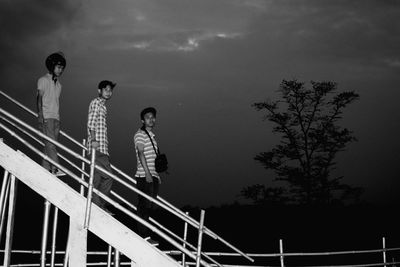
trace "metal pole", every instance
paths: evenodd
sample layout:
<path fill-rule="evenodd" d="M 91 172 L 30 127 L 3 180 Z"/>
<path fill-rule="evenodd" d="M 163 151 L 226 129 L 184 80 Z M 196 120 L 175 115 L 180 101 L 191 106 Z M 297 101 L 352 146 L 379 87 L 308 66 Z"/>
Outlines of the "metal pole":
<path fill-rule="evenodd" d="M 120 267 L 120 253 L 116 248 L 114 251 L 114 267 Z"/>
<path fill-rule="evenodd" d="M 386 246 L 385 237 L 382 238 L 383 250 L 383 259 L 384 267 L 388 266 L 386 264 Z"/>
<path fill-rule="evenodd" d="M 5 193 L 7 185 L 9 172 L 6 170 L 5 169 L 4 173 L 2 185 L 0 195 L 0 214 L 2 214 L 3 207 L 3 203 L 5 198 Z"/>
<path fill-rule="evenodd" d="M 44 215 L 43 226 L 42 236 L 41 253 L 41 259 L 40 266 L 42 267 L 46 267 L 46 251 L 47 243 L 48 225 L 50 209 L 50 202 L 46 200 L 45 201 Z"/>
<path fill-rule="evenodd" d="M 4 200 L 1 207 L 2 209 L 2 211 L 0 215 L 1 216 L 0 225 L 0 242 L 2 237 L 4 222 L 5 218 L 5 214 L 7 205 L 8 198 L 10 186 L 10 180 L 8 176 L 7 180 L 6 187 L 5 191 Z"/>
<path fill-rule="evenodd" d="M 64 258 L 63 267 L 67 267 L 68 266 L 69 254 L 69 238 L 70 234 L 69 233 L 69 229 L 68 231 L 67 242 Z"/>
<path fill-rule="evenodd" d="M 279 241 L 280 252 L 281 256 L 280 257 L 280 261 L 281 267 L 284 267 L 284 256 L 282 255 L 283 253 L 283 242 L 281 238 Z"/>
<path fill-rule="evenodd" d="M 8 99 L 12 102 L 20 107 L 32 115 L 36 117 L 38 116 L 38 114 L 28 108 L 16 100 L 9 96 L 7 94 L 0 90 L 0 94 L 7 98 Z M 79 146 L 83 146 L 80 143 L 61 130 L 60 129 L 60 134 L 67 138 L 69 140 L 73 143 Z"/>
<path fill-rule="evenodd" d="M 14 220 L 15 210 L 16 197 L 17 189 L 17 182 L 14 175 L 11 175 L 11 182 L 9 199 L 8 214 L 7 225 L 6 238 L 5 249 L 4 258 L 4 262 L 3 266 L 5 267 L 9 267 L 10 265 L 11 251 L 13 235 Z"/>
<path fill-rule="evenodd" d="M 189 223 L 197 228 L 200 224 L 191 217 L 186 218 L 184 213 L 170 203 L 163 199 L 159 196 L 155 199 L 143 193 L 139 190 L 131 186 L 127 183 L 121 179 L 109 172 L 100 167 L 95 167 L 99 170 L 103 172 L 125 186 L 129 189 L 146 198 L 167 210 L 178 217 L 184 220 L 188 220 Z M 0 108 L 0 113 L 4 114 L 28 129 L 34 132 L 42 138 L 56 145 L 75 157 L 80 159 L 88 163 L 89 161 L 74 152 L 63 145 L 45 135 L 17 118 L 4 110 Z M 26 145 L 45 159 L 61 169 L 74 179 L 79 179 L 79 182 L 83 182 L 69 171 L 61 167 L 56 163 L 52 162 L 52 160 L 44 156 L 44 154 L 40 152 L 27 143 L 21 138 L 12 131 L 0 123 L 0 127 L 4 129 Z M 204 232 L 214 238 L 219 240 L 230 248 L 236 251 L 249 260 L 253 262 L 254 260 L 249 257 L 244 253 L 217 235 L 209 229 L 205 227 Z M 117 169 L 112 165 L 111 166 L 114 170 L 118 170 L 118 173 L 122 175 L 130 181 L 134 181 L 134 179 L 128 176 L 128 175 Z M 103 196 L 109 203 L 110 201 L 107 196 Z M 79 142 L 75 141 L 79 146 L 83 147 Z M 195 257 L 194 255 L 191 255 L 191 259 Z M 184 252 L 188 254 L 188 251 Z"/>
<path fill-rule="evenodd" d="M 93 190 L 93 185 L 95 166 L 95 155 L 96 151 L 93 147 L 91 153 L 91 158 L 90 173 L 89 184 L 87 198 L 85 216 L 84 225 L 84 229 L 88 229 L 89 225 L 90 217 L 91 206 Z"/>
<path fill-rule="evenodd" d="M 196 267 L 199 267 L 200 265 L 201 253 L 202 239 L 204 223 L 205 211 L 203 210 L 201 210 L 200 219 L 199 231 L 198 238 L 198 245 L 196 259 Z"/>
<path fill-rule="evenodd" d="M 112 246 L 110 244 L 108 248 L 107 259 L 107 267 L 111 267 L 112 250 Z"/>
<path fill-rule="evenodd" d="M 84 181 L 85 162 L 83 161 L 82 160 L 81 169 L 82 170 L 81 177 L 82 181 Z M 84 195 L 84 187 L 81 183 L 80 190 L 80 194 L 83 195 Z M 86 149 L 83 148 L 82 151 L 82 157 L 85 158 L 86 153 Z M 86 146 L 86 141 L 87 140 L 83 139 L 82 144 L 84 146 Z"/>
<path fill-rule="evenodd" d="M 184 226 L 184 230 L 183 239 L 184 240 L 183 245 L 184 249 L 186 247 L 186 243 L 185 242 L 187 239 L 187 234 L 188 224 L 185 220 Z M 185 264 L 186 258 L 186 254 L 184 253 L 182 253 L 182 266 L 185 266 L 186 262 Z M 184 213 L 187 215 L 190 213 L 186 212 Z"/>
<path fill-rule="evenodd" d="M 170 243 L 177 248 L 181 250 L 194 260 L 197 257 L 190 251 L 184 248 L 178 243 L 174 240 L 159 230 L 124 207 L 99 191 L 94 188 L 93 191 L 95 192 L 109 203 L 116 207 L 124 213 L 145 225 Z M 173 213 L 179 217 L 182 218 L 180 214 L 172 211 L 169 207 L 147 195 L 136 188 L 130 185 L 126 182 L 104 169 L 98 166 L 95 166 L 96 169 L 106 174 L 133 191 L 138 193 L 150 200 L 153 199 L 153 201 L 160 205 L 164 208 Z M 51 162 L 52 164 L 57 166 L 57 163 L 55 163 L 43 153 L 36 149 L 28 143 L 23 141 L 24 139 L 15 134 L 15 133 L 0 123 L 0 127 L 4 129 L 26 145 L 36 153 L 47 160 Z M 63 169 L 69 176 L 80 183 L 83 181 L 73 173 L 66 169 Z M 70 151 L 65 148 L 67 152 L 76 157 L 87 162 L 91 162 L 88 160 L 83 158 L 79 155 L 74 152 Z M 44 135 L 39 135 L 47 140 L 48 137 Z M 0 108 L 0 112 L 7 113 Z M 29 127 L 29 126 L 24 124 L 24 127 Z M 56 143 L 53 139 L 48 139 L 50 140 Z M 191 224 L 194 222 L 190 221 L 188 222 Z M 36 132 L 37 134 L 41 134 L 40 132 Z M 7 114 L 8 117 L 12 115 Z M 32 129 L 35 131 L 37 129 Z"/>
<path fill-rule="evenodd" d="M 53 225 L 52 238 L 52 243 L 51 258 L 51 262 L 50 266 L 53 267 L 54 267 L 55 262 L 56 244 L 56 236 L 57 232 L 58 214 L 58 210 L 60 210 L 56 207 L 55 206 L 54 213 Z"/>

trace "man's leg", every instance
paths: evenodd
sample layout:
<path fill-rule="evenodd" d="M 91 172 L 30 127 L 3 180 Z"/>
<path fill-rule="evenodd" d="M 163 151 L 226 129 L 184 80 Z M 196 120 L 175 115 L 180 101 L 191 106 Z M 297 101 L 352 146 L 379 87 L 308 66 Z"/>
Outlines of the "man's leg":
<path fill-rule="evenodd" d="M 59 128 L 59 121 L 55 119 L 45 119 L 43 125 L 43 133 L 47 136 L 54 140 L 57 140 L 58 136 Z M 53 143 L 49 142 L 51 141 L 44 140 L 45 147 L 44 148 L 44 152 L 46 155 L 57 163 L 58 163 L 58 159 L 56 147 Z M 43 161 L 42 166 L 47 169 L 49 170 L 53 170 L 55 168 L 48 161 L 44 160 Z"/>
<path fill-rule="evenodd" d="M 44 120 L 43 123 L 39 123 L 38 127 L 41 132 L 47 136 L 47 124 L 46 126 Z M 43 158 L 42 163 L 42 165 L 45 169 L 50 170 L 50 163 Z M 47 145 L 48 141 L 44 139 L 43 138 L 44 145 L 43 150 L 43 152 L 45 155 L 49 155 L 47 153 Z"/>
<path fill-rule="evenodd" d="M 97 189 L 99 188 L 101 181 L 101 176 L 100 171 L 99 171 L 95 169 L 94 172 L 93 183 L 93 187 Z M 95 193 L 93 193 L 92 196 L 92 202 L 102 208 L 102 202 L 99 196 Z M 95 160 L 95 165 L 101 166 L 101 159 L 99 159 L 100 153 L 101 152 L 96 151 Z"/>
<path fill-rule="evenodd" d="M 112 187 L 113 181 L 113 179 L 108 175 L 104 173 L 100 173 L 100 178 L 101 176 L 100 183 L 98 189 L 101 192 L 105 195 L 108 196 L 110 196 L 110 192 Z M 110 166 L 109 156 L 103 154 L 102 156 L 101 165 L 102 163 L 101 167 L 111 173 L 112 173 L 111 164 Z M 107 204 L 107 202 L 103 199 L 101 199 L 102 204 L 103 208 L 106 208 Z"/>
<path fill-rule="evenodd" d="M 54 140 L 58 142 L 60 129 L 60 121 L 58 120 L 53 120 L 54 124 L 53 128 L 54 130 Z M 57 146 L 53 144 L 53 149 L 51 153 L 52 153 L 52 158 L 53 156 L 55 160 L 58 164 L 59 163 L 59 159 L 57 153 Z M 56 169 L 58 168 L 54 166 L 55 170 Z"/>
<path fill-rule="evenodd" d="M 107 196 L 109 196 L 113 181 L 111 177 L 97 170 L 95 170 L 93 184 L 94 188 L 98 189 L 99 191 Z M 95 164 L 110 172 L 112 172 L 108 156 L 100 152 L 96 151 L 96 153 Z M 96 194 L 93 194 L 92 202 L 104 209 L 105 207 L 105 201 Z"/>
<path fill-rule="evenodd" d="M 137 213 L 139 217 L 147 221 L 148 221 L 149 215 L 150 202 L 144 197 L 138 195 Z M 137 178 L 137 188 L 141 191 L 147 194 L 149 194 L 150 189 L 149 191 L 150 183 L 146 183 L 146 178 Z M 143 237 L 143 238 L 148 236 L 148 229 L 142 224 L 138 222 L 137 225 L 138 234 Z"/>
<path fill-rule="evenodd" d="M 156 199 L 159 192 L 159 179 L 155 177 L 153 177 L 153 182 L 151 183 L 149 195 Z M 150 215 L 154 214 L 154 209 L 155 209 L 157 205 L 153 202 L 150 202 Z"/>

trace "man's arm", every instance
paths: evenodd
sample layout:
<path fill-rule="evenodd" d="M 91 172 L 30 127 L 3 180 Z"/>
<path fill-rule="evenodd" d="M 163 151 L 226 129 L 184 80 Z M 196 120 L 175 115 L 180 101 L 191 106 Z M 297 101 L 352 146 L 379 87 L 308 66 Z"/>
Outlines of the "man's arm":
<path fill-rule="evenodd" d="M 99 106 L 94 102 L 93 102 L 90 104 L 88 117 L 88 122 L 87 126 L 89 130 L 90 134 L 91 138 L 92 136 L 91 142 L 92 148 L 96 149 L 99 147 L 99 143 L 96 139 L 96 130 L 95 132 L 96 127 L 99 109 Z"/>
<path fill-rule="evenodd" d="M 90 134 L 92 137 L 91 143 L 92 147 L 92 148 L 96 149 L 98 148 L 100 144 L 99 143 L 95 138 L 96 137 L 96 133 L 95 130 L 90 130 Z"/>
<path fill-rule="evenodd" d="M 39 123 L 43 123 L 44 120 L 43 115 L 43 98 L 44 92 L 43 87 L 43 83 L 40 79 L 38 82 L 37 99 L 36 103 L 37 107 L 38 121 Z"/>

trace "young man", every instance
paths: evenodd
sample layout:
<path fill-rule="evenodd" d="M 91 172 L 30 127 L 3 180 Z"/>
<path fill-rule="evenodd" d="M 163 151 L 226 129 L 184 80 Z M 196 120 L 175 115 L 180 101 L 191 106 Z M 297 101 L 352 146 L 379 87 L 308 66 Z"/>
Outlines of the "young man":
<path fill-rule="evenodd" d="M 158 150 L 158 146 L 153 132 L 152 131 L 155 125 L 156 115 L 156 109 L 152 107 L 148 107 L 141 111 L 140 116 L 143 126 L 135 133 L 134 138 L 135 147 L 137 162 L 137 170 L 135 176 L 137 180 L 137 188 L 143 192 L 155 198 L 157 197 L 159 189 L 159 185 L 161 182 L 160 177 L 155 168 L 155 159 L 157 155 L 155 150 Z M 153 209 L 153 203 L 139 195 L 138 198 L 137 212 L 140 217 L 148 221 Z M 149 237 L 148 228 L 138 222 L 138 234 L 147 239 L 149 243 L 156 245 L 159 243 Z"/>
<path fill-rule="evenodd" d="M 58 139 L 60 128 L 59 101 L 62 86 L 59 81 L 59 78 L 62 74 L 66 65 L 66 61 L 62 52 L 57 52 L 50 55 L 46 58 L 45 64 L 48 70 L 48 73 L 39 79 L 37 85 L 37 106 L 39 129 L 42 130 L 45 135 L 57 141 Z M 57 154 L 56 146 L 52 143 L 44 139 L 45 148 L 44 146 L 44 152 L 46 155 L 57 163 L 59 162 Z M 57 176 L 65 175 L 66 174 L 45 160 L 43 160 L 42 166 Z"/>
<path fill-rule="evenodd" d="M 96 150 L 95 159 L 95 164 L 103 168 L 111 173 L 112 171 L 110 164 L 108 146 L 107 123 L 107 112 L 106 101 L 110 100 L 112 96 L 114 88 L 117 84 L 107 80 L 102 80 L 98 86 L 98 97 L 92 100 L 89 107 L 87 127 L 88 135 L 88 153 L 91 154 L 92 147 Z M 95 170 L 93 186 L 108 197 L 112 186 L 112 178 L 99 171 Z M 96 194 L 93 194 L 93 203 L 104 209 L 107 212 L 112 215 L 112 213 L 106 208 L 105 201 Z"/>

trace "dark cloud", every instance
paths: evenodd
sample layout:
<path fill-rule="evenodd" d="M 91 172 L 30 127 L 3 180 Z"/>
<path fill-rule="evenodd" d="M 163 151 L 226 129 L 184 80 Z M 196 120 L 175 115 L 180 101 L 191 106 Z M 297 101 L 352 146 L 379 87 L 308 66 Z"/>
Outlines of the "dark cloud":
<path fill-rule="evenodd" d="M 48 53 L 61 49 L 67 54 L 68 66 L 62 77 L 63 90 L 61 111 L 63 129 L 78 138 L 84 138 L 88 103 L 96 94 L 96 86 L 100 79 L 115 80 L 118 85 L 110 105 L 111 152 L 114 163 L 130 173 L 134 171 L 135 157 L 132 144 L 132 135 L 139 125 L 138 114 L 143 106 L 154 105 L 159 109 L 157 132 L 163 150 L 169 155 L 173 169 L 163 186 L 163 192 L 181 203 L 214 203 L 232 200 L 244 185 L 255 183 L 271 183 L 270 174 L 252 160 L 256 153 L 270 149 L 280 139 L 271 133 L 271 125 L 262 121 L 262 116 L 251 108 L 251 103 L 273 97 L 281 79 L 298 78 L 302 80 L 333 80 L 338 82 L 341 90 L 354 89 L 361 94 L 361 100 L 345 114 L 346 122 L 360 140 L 345 153 L 349 157 L 358 157 L 357 162 L 347 158 L 338 171 L 356 185 L 380 183 L 389 184 L 395 177 L 395 165 L 384 166 L 385 160 L 373 165 L 375 155 L 385 154 L 381 158 L 398 159 L 398 155 L 388 149 L 389 145 L 398 148 L 399 126 L 392 122 L 400 120 L 396 99 L 400 98 L 400 91 L 396 87 L 399 82 L 400 57 L 397 46 L 400 42 L 399 1 L 322 1 L 318 0 L 296 1 L 232 0 L 222 1 L 206 0 L 187 3 L 177 0 L 146 0 L 113 2 L 97 0 L 95 2 L 33 1 L 0 1 L 0 19 L 2 31 L 0 73 L 15 90 L 8 92 L 24 103 L 33 106 L 36 79 L 46 71 L 43 62 Z M 375 178 L 381 173 L 385 173 L 384 181 Z M 199 168 L 196 162 L 203 162 L 205 167 Z M 374 170 L 365 170 L 364 166 L 373 166 Z M 195 162 L 186 155 L 196 155 Z M 219 192 L 221 184 L 229 185 Z M 215 197 L 204 196 L 204 190 Z M 395 140 L 390 145 L 384 140 Z"/>
<path fill-rule="evenodd" d="M 2 1 L 0 4 L 0 24 L 2 32 L 2 40 L 9 44 L 11 46 L 19 42 L 22 42 L 33 37 L 37 37 L 45 35 L 55 30 L 72 19 L 77 9 L 76 5 L 69 1 L 57 1 L 48 0 L 40 1 L 18 0 L 16 1 Z"/>
<path fill-rule="evenodd" d="M 256 20 L 252 26 L 258 36 L 262 32 L 266 41 L 272 39 L 281 43 L 288 53 L 324 59 L 335 58 L 335 60 L 342 59 L 354 59 L 363 63 L 372 59 L 377 63 L 384 59 L 398 56 L 398 49 L 397 45 L 400 41 L 400 26 L 397 19 L 400 15 L 400 5 L 398 1 L 360 1 L 275 1 L 270 10 Z"/>
<path fill-rule="evenodd" d="M 23 81 L 27 79 L 20 79 L 20 77 L 29 77 L 36 67 L 38 62 L 44 62 L 44 57 L 55 50 L 60 50 L 58 47 L 58 36 L 53 36 L 54 40 L 48 37 L 62 27 L 70 23 L 80 6 L 79 2 L 69 1 L 54 1 L 50 0 L 40 1 L 19 0 L 15 1 L 0 1 L 0 27 L 1 31 L 0 50 L 2 51 L 0 61 L 0 74 L 7 79 L 3 79 L 3 86 L 26 86 Z"/>

